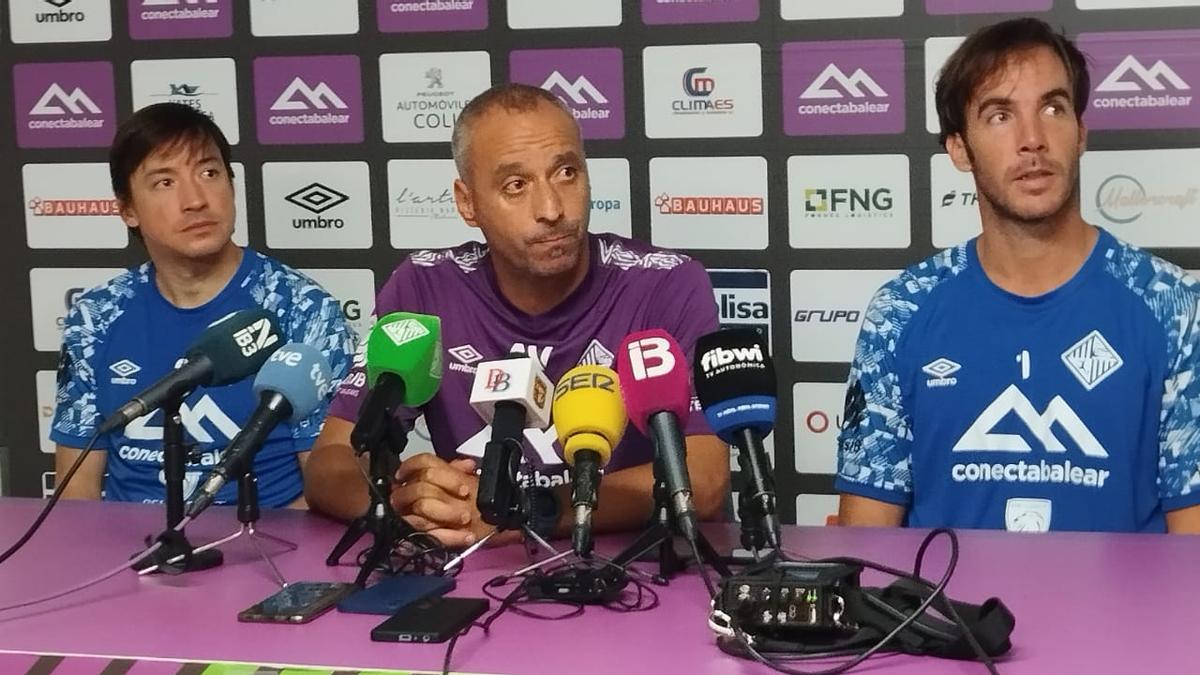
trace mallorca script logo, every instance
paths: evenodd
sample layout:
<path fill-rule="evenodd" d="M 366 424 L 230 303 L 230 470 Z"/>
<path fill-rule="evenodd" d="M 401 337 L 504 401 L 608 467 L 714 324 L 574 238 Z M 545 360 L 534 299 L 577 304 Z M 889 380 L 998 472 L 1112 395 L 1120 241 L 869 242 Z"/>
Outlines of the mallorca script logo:
<path fill-rule="evenodd" d="M 1177 194 L 1159 193 L 1149 193 L 1140 181 L 1132 176 L 1120 174 L 1109 177 L 1100 184 L 1095 197 L 1097 208 L 1102 216 L 1115 224 L 1130 224 L 1140 219 L 1147 207 L 1172 207 L 1180 210 L 1194 206 L 1200 199 L 1200 188 L 1192 187 Z"/>

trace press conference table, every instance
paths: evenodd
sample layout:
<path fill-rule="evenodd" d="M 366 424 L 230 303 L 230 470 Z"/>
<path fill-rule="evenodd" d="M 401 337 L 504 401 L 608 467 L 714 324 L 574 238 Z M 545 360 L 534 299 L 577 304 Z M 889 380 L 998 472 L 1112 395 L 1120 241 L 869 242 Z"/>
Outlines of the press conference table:
<path fill-rule="evenodd" d="M 0 613 L 0 674 L 47 666 L 44 654 L 105 656 L 101 659 L 62 661 L 55 673 L 181 673 L 179 663 L 158 663 L 154 660 L 308 665 L 344 672 L 375 668 L 440 671 L 445 646 L 373 643 L 368 632 L 382 617 L 330 612 L 310 624 L 295 626 L 238 623 L 236 612 L 277 590 L 273 577 L 247 541 L 238 540 L 226 546 L 226 564 L 216 569 L 183 575 L 139 577 L 129 571 L 87 590 L 32 608 Z M 1200 537 L 1075 534 L 1035 535 L 963 531 L 958 570 L 949 588 L 952 597 L 976 603 L 997 594 L 1017 616 L 1013 653 L 1000 666 L 1001 673 L 1200 673 L 1195 647 L 1199 631 L 1197 574 L 1200 570 Z M 720 653 L 706 624 L 708 605 L 699 576 L 688 572 L 658 591 L 662 606 L 648 612 L 620 614 L 592 606 L 580 617 L 550 623 L 508 613 L 495 622 L 489 636 L 476 628 L 458 642 L 452 666 L 456 671 L 480 673 L 658 673 L 726 674 L 770 672 L 764 667 Z M 113 568 L 137 549 L 143 534 L 162 528 L 162 507 L 126 504 L 63 502 L 25 549 L 0 567 L 0 607 L 69 587 Z M 908 569 L 924 531 L 788 527 L 784 534 L 787 549 L 810 557 L 853 555 Z M 324 558 L 343 530 L 340 524 L 300 511 L 265 511 L 259 529 L 302 543 L 299 550 L 275 558 L 288 580 L 352 580 L 356 567 L 325 567 Z M 484 580 L 524 566 L 522 546 L 482 551 L 468 560 L 454 595 L 477 595 Z M 982 673 L 981 664 L 892 655 L 868 662 L 863 673 Z M 43 504 L 41 500 L 0 498 L 0 548 L 5 548 L 27 527 Z M 196 544 L 232 532 L 237 524 L 232 509 L 215 506 L 187 530 Z M 724 551 L 737 535 L 733 525 L 708 528 L 715 547 Z M 926 575 L 939 574 L 947 551 L 943 539 L 927 558 Z M 627 537 L 604 537 L 601 549 L 616 551 Z M 137 660 L 131 667 L 104 671 L 113 658 Z M 887 583 L 882 577 L 869 576 L 865 584 Z"/>

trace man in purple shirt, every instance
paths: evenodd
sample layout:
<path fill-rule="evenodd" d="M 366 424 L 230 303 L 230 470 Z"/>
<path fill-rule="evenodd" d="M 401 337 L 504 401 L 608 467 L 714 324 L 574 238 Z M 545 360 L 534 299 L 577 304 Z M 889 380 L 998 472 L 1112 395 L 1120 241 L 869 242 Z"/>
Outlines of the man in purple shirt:
<path fill-rule="evenodd" d="M 539 357 L 553 382 L 577 364 L 612 365 L 618 345 L 629 332 L 660 327 L 673 334 L 691 358 L 697 338 L 719 327 L 711 284 L 701 264 L 687 257 L 617 236 L 588 234 L 590 191 L 581 133 L 572 115 L 551 93 L 524 85 L 503 83 L 479 95 L 461 112 L 453 133 L 452 150 L 460 178 L 453 183 L 457 208 L 465 223 L 481 229 L 487 244 L 470 243 L 445 251 L 417 251 L 401 264 L 377 296 L 376 310 L 379 315 L 401 310 L 441 316 L 446 369 L 439 393 L 422 409 L 403 412 L 406 428 L 423 411 L 436 453 L 405 459 L 397 474 L 390 501 L 405 519 L 451 546 L 468 546 L 492 529 L 481 520 L 475 504 L 478 481 L 475 472 L 490 430 L 468 404 L 476 363 L 517 351 Z M 348 441 L 364 394 L 348 377 L 338 393 L 311 456 L 305 494 L 312 507 L 345 520 L 363 514 L 369 501 L 364 480 Z M 643 524 L 652 512 L 652 443 L 630 425 L 608 464 L 593 525 L 599 531 L 629 529 Z M 701 413 L 694 409 L 684 429 L 696 509 L 701 519 L 718 517 L 729 487 L 728 448 L 708 430 Z M 560 504 L 559 535 L 570 530 L 569 473 L 555 452 L 554 427 L 544 431 L 526 430 L 523 475 L 535 485 L 553 488 Z"/>

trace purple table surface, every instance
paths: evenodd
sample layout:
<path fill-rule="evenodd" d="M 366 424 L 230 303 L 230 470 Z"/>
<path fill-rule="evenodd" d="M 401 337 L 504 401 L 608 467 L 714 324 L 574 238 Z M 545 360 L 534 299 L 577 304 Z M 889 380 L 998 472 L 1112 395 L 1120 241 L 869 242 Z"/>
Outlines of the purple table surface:
<path fill-rule="evenodd" d="M 1192 642 L 1197 634 L 1195 577 L 1200 560 L 1200 537 L 1066 533 L 1036 535 L 963 530 L 958 568 L 949 588 L 952 597 L 976 603 L 999 595 L 1016 615 L 1013 652 L 999 666 L 1004 674 L 1134 673 L 1200 673 Z M 309 624 L 297 626 L 238 623 L 237 612 L 277 590 L 268 569 L 241 538 L 226 546 L 226 564 L 216 569 L 179 576 L 137 576 L 128 571 L 87 590 L 31 608 L 0 613 L 0 651 L 294 664 L 343 669 L 440 669 L 445 646 L 374 643 L 368 633 L 383 617 L 332 612 Z M 732 674 L 769 672 L 765 667 L 720 653 L 706 624 L 708 606 L 699 576 L 690 571 L 658 590 L 662 605 L 652 611 L 624 615 L 593 607 L 577 618 L 549 623 L 506 613 L 495 622 L 488 637 L 476 629 L 458 641 L 453 670 L 480 673 L 643 673 Z M 26 548 L 0 567 L 0 607 L 64 589 L 113 569 L 137 549 L 144 534 L 162 529 L 162 507 L 127 504 L 62 502 Z M 924 531 L 785 527 L 786 549 L 811 557 L 850 555 L 909 569 Z M 356 567 L 326 568 L 324 558 L 343 530 L 342 525 L 300 511 L 265 511 L 259 529 L 301 543 L 300 549 L 275 558 L 288 580 L 352 580 Z M 478 596 L 484 580 L 525 565 L 522 547 L 490 549 L 469 558 L 454 595 Z M 981 664 L 892 655 L 873 659 L 858 670 L 870 673 L 983 673 Z M 43 504 L 40 500 L 0 498 L 0 548 L 5 548 L 27 527 Z M 232 532 L 237 524 L 232 509 L 216 506 L 188 528 L 189 539 L 199 544 Z M 948 550 L 943 539 L 927 556 L 925 575 L 939 576 Z M 708 529 L 717 550 L 726 550 L 736 530 L 718 525 Z M 604 537 L 600 549 L 615 552 L 629 537 Z M 869 575 L 863 582 L 878 586 L 888 580 Z"/>

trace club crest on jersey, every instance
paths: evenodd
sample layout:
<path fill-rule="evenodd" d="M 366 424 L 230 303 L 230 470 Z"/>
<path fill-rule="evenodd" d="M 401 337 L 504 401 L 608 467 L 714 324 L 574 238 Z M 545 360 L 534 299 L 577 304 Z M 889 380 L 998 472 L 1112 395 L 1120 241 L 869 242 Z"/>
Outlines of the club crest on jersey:
<path fill-rule="evenodd" d="M 923 366 L 922 371 L 932 378 L 926 381 L 926 386 L 930 388 L 943 387 L 948 387 L 956 385 L 959 381 L 953 375 L 959 371 L 963 366 L 945 357 L 941 357 Z"/>
<path fill-rule="evenodd" d="M 391 339 L 395 346 L 400 346 L 412 341 L 429 335 L 430 331 L 418 321 L 413 319 L 406 319 L 396 322 L 384 324 L 381 328 L 387 336 Z"/>
<path fill-rule="evenodd" d="M 616 356 L 609 350 L 597 339 L 592 339 L 579 360 L 577 365 L 595 365 L 607 367 L 612 367 Z"/>
<path fill-rule="evenodd" d="M 1124 364 L 1121 357 L 1098 330 L 1094 330 L 1062 353 L 1061 357 L 1063 362 L 1084 388 L 1089 392 L 1115 372 Z"/>

